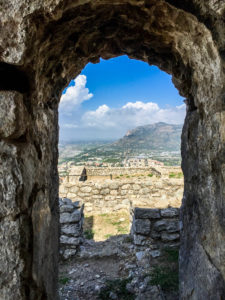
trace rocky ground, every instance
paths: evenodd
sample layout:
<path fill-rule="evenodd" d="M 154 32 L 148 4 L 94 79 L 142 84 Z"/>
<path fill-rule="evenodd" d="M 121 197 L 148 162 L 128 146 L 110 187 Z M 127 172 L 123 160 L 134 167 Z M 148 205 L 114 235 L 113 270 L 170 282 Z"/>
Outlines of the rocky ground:
<path fill-rule="evenodd" d="M 80 250 L 79 255 L 67 262 L 61 262 L 60 267 L 60 275 L 59 279 L 60 285 L 60 300 L 95 300 L 99 299 L 130 300 L 134 299 L 137 300 L 177 300 L 179 295 L 175 292 L 164 293 L 159 285 L 152 285 L 148 282 L 152 279 L 150 274 L 155 262 L 154 254 L 148 249 L 144 249 L 138 248 L 132 244 L 128 235 L 117 235 L 105 241 L 100 242 L 96 242 L 92 240 L 85 240 Z"/>

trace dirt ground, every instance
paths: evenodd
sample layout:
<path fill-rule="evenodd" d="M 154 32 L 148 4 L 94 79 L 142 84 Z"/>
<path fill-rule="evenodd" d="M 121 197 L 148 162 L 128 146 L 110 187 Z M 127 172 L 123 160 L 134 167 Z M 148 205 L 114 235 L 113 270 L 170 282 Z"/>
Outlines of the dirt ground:
<path fill-rule="evenodd" d="M 112 237 L 105 241 L 99 242 L 92 240 L 85 240 L 77 256 L 68 261 L 61 262 L 59 272 L 59 288 L 60 300 L 103 300 L 101 299 L 124 300 L 178 300 L 178 293 L 174 292 L 164 293 L 158 285 L 152 285 L 148 283 L 150 279 L 149 275 L 154 266 L 153 260 L 149 255 L 149 249 L 139 249 L 133 245 L 128 235 L 118 235 Z M 105 291 L 109 279 L 113 284 L 117 281 L 122 282 L 128 280 L 121 292 L 128 294 L 122 296 L 114 291 Z M 99 296 L 100 291 L 104 291 L 103 298 Z"/>
<path fill-rule="evenodd" d="M 127 212 L 123 212 L 119 211 L 121 212 L 106 214 L 97 215 L 91 216 L 85 215 L 85 219 L 84 221 L 83 228 L 84 234 L 87 239 L 91 239 L 92 238 L 96 241 L 102 241 L 106 240 L 112 236 L 123 234 L 129 234 L 130 230 L 130 216 Z"/>

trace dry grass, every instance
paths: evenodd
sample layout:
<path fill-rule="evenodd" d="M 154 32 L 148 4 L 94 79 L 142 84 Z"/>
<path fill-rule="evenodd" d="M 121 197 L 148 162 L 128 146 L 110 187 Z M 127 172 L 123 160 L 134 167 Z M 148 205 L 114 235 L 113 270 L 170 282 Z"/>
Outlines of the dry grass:
<path fill-rule="evenodd" d="M 111 236 L 113 236 L 121 234 L 128 234 L 130 230 L 130 217 L 128 213 L 124 212 L 117 212 L 119 213 L 115 213 L 96 215 L 92 216 L 90 215 L 85 217 L 84 225 L 83 226 L 84 232 L 93 232 L 94 236 L 93 239 L 96 241 L 102 241 L 107 239 Z"/>

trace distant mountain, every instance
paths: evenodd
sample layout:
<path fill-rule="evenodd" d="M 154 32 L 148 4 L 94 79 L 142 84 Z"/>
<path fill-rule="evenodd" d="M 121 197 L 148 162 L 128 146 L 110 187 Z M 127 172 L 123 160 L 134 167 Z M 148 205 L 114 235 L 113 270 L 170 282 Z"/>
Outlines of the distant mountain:
<path fill-rule="evenodd" d="M 125 150 L 131 150 L 130 149 L 139 151 L 146 150 L 175 151 L 179 151 L 180 149 L 182 125 L 174 125 L 160 122 L 158 123 L 136 127 L 136 128 L 127 132 L 125 136 L 112 144 L 111 143 L 111 147 L 118 149 Z"/>

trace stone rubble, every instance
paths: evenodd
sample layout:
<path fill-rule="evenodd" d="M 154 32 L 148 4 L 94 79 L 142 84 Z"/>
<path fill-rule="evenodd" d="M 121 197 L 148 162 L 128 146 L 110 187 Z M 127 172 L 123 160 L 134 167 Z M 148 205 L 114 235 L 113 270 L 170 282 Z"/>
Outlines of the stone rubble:
<path fill-rule="evenodd" d="M 141 246 L 135 246 L 128 235 L 119 235 L 102 242 L 96 242 L 92 240 L 85 240 L 77 256 L 66 262 L 61 262 L 60 269 L 60 279 L 67 278 L 67 284 L 60 284 L 60 300 L 97 300 L 99 292 L 106 286 L 107 280 L 112 280 L 122 278 L 130 278 L 130 282 L 126 284 L 126 289 L 134 295 L 136 300 L 164 300 L 168 299 L 173 300 L 178 300 L 178 294 L 172 291 L 172 298 L 165 295 L 159 286 L 152 286 L 149 284 L 150 278 L 149 273 L 152 267 L 157 261 L 159 253 L 154 256 L 151 249 Z M 110 299 L 120 300 L 114 292 L 110 292 Z"/>

